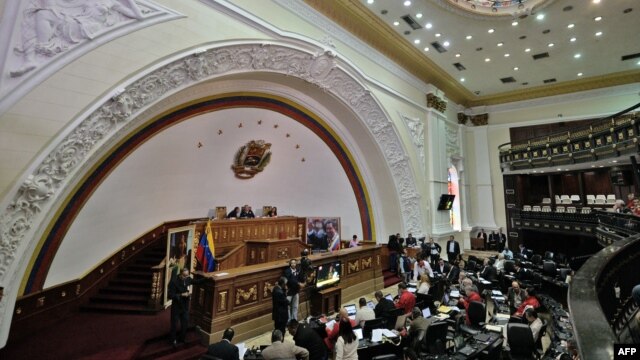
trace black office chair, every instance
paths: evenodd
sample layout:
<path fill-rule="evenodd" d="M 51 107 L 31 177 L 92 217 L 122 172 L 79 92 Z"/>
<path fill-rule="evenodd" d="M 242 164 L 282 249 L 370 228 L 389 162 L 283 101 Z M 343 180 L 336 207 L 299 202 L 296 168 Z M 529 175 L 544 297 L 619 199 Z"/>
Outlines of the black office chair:
<path fill-rule="evenodd" d="M 504 272 L 507 273 L 511 273 L 515 271 L 515 261 L 511 260 L 506 260 L 504 264 Z"/>
<path fill-rule="evenodd" d="M 486 318 L 486 307 L 484 303 L 480 302 L 473 301 L 469 303 L 467 311 L 470 323 L 468 326 L 466 323 L 466 321 L 460 324 L 460 331 L 468 335 L 475 335 L 481 332 L 485 324 Z"/>
<path fill-rule="evenodd" d="M 527 324 L 513 323 L 509 323 L 507 326 L 507 335 L 510 352 L 510 357 L 512 360 L 529 359 L 533 359 L 535 355 L 535 344 L 531 330 Z"/>
<path fill-rule="evenodd" d="M 432 296 L 427 294 L 422 294 L 416 293 L 416 301 L 417 299 L 416 305 L 420 302 L 422 302 L 424 306 L 419 309 L 423 309 L 427 307 L 433 312 L 435 308 L 435 306 L 434 301 Z"/>
<path fill-rule="evenodd" d="M 572 269 L 565 268 L 561 268 L 563 269 L 559 269 L 558 272 L 559 280 L 564 281 L 562 282 L 566 281 L 567 276 L 570 274 L 571 270 Z"/>
<path fill-rule="evenodd" d="M 554 256 L 554 253 L 550 251 L 546 251 L 544 256 L 544 260 L 553 260 Z"/>
<path fill-rule="evenodd" d="M 448 322 L 437 322 L 433 323 L 428 327 L 424 341 L 424 349 L 428 354 L 443 355 L 446 353 L 446 348 L 448 328 Z M 427 354 L 421 353 L 420 355 L 423 356 Z"/>
<path fill-rule="evenodd" d="M 416 360 L 420 357 L 417 355 L 423 353 L 424 343 L 424 339 L 426 335 L 426 330 L 420 330 L 415 337 L 411 338 L 409 346 L 403 349 L 405 356 L 412 360 Z"/>
<path fill-rule="evenodd" d="M 466 270 L 474 272 L 476 271 L 476 265 L 477 267 L 476 261 L 472 260 L 469 260 L 466 265 L 465 271 Z"/>
<path fill-rule="evenodd" d="M 531 257 L 531 262 L 536 265 L 538 265 L 542 264 L 542 256 L 538 254 L 536 254 Z"/>
<path fill-rule="evenodd" d="M 556 264 L 552 261 L 544 261 L 543 264 L 543 274 L 548 276 L 555 277 L 556 273 Z"/>
<path fill-rule="evenodd" d="M 363 338 L 367 339 L 371 339 L 372 331 L 373 329 L 377 329 L 384 328 L 386 322 L 385 318 L 376 318 L 374 319 L 365 321 L 363 327 Z M 395 321 L 394 324 L 395 326 Z"/>
<path fill-rule="evenodd" d="M 398 318 L 400 316 L 404 315 L 404 309 L 400 308 L 398 309 L 394 309 L 389 315 L 385 317 L 386 323 L 385 329 L 386 328 L 390 330 L 394 330 L 395 329 L 395 325 Z"/>

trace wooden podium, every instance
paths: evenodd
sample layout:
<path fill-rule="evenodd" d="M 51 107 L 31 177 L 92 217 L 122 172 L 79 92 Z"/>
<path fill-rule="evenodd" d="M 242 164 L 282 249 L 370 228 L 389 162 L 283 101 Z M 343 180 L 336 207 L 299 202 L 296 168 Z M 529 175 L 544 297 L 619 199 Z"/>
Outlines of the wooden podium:
<path fill-rule="evenodd" d="M 325 289 L 317 291 L 312 291 L 311 299 L 311 313 L 314 317 L 323 314 L 327 315 L 333 312 L 338 312 L 340 308 L 341 304 L 341 296 L 342 288 L 338 286 Z"/>

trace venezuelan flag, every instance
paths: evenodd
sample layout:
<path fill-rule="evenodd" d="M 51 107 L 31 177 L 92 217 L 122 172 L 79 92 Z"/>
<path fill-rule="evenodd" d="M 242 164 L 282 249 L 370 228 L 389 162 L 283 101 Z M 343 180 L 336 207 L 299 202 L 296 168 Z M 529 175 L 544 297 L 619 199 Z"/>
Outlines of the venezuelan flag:
<path fill-rule="evenodd" d="M 215 271 L 216 266 L 215 253 L 215 249 L 213 235 L 211 227 L 211 220 L 209 220 L 199 242 L 198 247 L 196 252 L 196 256 L 198 261 L 202 267 L 202 271 L 207 272 L 211 272 Z"/>

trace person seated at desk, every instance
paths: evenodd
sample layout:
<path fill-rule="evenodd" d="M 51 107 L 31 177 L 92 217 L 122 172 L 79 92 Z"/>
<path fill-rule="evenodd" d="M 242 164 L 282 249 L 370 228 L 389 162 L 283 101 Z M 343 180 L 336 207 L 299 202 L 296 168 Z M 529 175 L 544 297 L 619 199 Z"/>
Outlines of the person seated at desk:
<path fill-rule="evenodd" d="M 399 298 L 395 303 L 395 307 L 399 309 L 404 309 L 404 314 L 410 314 L 416 302 L 416 298 L 414 294 L 407 290 L 407 285 L 404 283 L 400 283 L 398 286 L 399 294 Z"/>
<path fill-rule="evenodd" d="M 255 216 L 250 206 L 246 205 L 244 205 L 240 214 L 239 218 L 243 219 L 246 218 L 255 218 Z"/>
<path fill-rule="evenodd" d="M 519 247 L 518 257 L 519 257 L 522 259 L 527 259 L 528 255 L 527 256 L 528 252 L 529 251 L 525 248 L 524 244 L 520 244 Z"/>
<path fill-rule="evenodd" d="M 365 298 L 359 298 L 359 308 L 356 313 L 355 318 L 356 324 L 363 327 L 365 321 L 372 320 L 376 318 L 374 310 L 368 307 L 367 302 Z"/>
<path fill-rule="evenodd" d="M 507 261 L 508 260 L 512 260 L 514 255 L 513 256 L 513 252 L 508 248 L 506 246 L 502 251 L 501 253 Z"/>
<path fill-rule="evenodd" d="M 405 243 L 407 247 L 414 247 L 417 245 L 417 241 L 415 237 L 412 236 L 412 233 L 408 233 L 408 235 L 406 239 L 405 238 Z"/>
<path fill-rule="evenodd" d="M 504 266 L 505 258 L 504 254 L 500 253 L 499 255 L 498 253 L 498 259 L 495 263 L 495 267 L 498 272 L 502 273 L 504 270 Z"/>
<path fill-rule="evenodd" d="M 461 272 L 458 260 L 454 260 L 454 261 L 447 275 L 447 278 L 448 282 L 453 284 L 456 280 L 457 281 Z"/>
<path fill-rule="evenodd" d="M 359 343 L 356 335 L 353 330 L 351 323 L 347 317 L 347 321 L 341 319 L 341 324 L 339 329 L 339 333 L 338 337 L 336 341 L 335 350 L 335 360 L 358 360 L 358 354 L 357 352 Z"/>
<path fill-rule="evenodd" d="M 349 243 L 348 246 L 349 248 L 353 248 L 359 246 L 358 238 L 357 235 L 353 235 L 352 239 Z"/>
<path fill-rule="evenodd" d="M 351 320 L 346 309 L 342 308 L 339 311 L 338 316 L 334 325 L 330 331 L 327 327 L 327 336 L 324 340 L 327 347 L 329 351 L 333 351 L 337 340 L 340 333 L 340 328 L 342 323 L 348 322 L 350 325 L 350 329 L 356 326 L 355 320 Z"/>
<path fill-rule="evenodd" d="M 238 218 L 240 214 L 240 209 L 239 207 L 235 207 L 231 212 L 230 211 L 226 217 L 227 219 L 234 218 Z"/>
<path fill-rule="evenodd" d="M 305 360 L 309 360 L 309 353 L 307 349 L 297 346 L 290 342 L 284 342 L 284 338 L 283 333 L 277 329 L 272 332 L 271 341 L 273 343 L 262 351 L 262 356 L 265 360 L 282 359 L 291 359 L 295 358 Z"/>
<path fill-rule="evenodd" d="M 541 306 L 536 296 L 535 288 L 531 287 L 526 290 L 527 296 L 522 302 L 513 315 L 513 316 L 522 318 L 527 308 L 537 309 Z"/>
<path fill-rule="evenodd" d="M 520 306 L 522 302 L 526 299 L 526 291 L 522 290 L 518 281 L 513 281 L 512 286 L 508 289 L 507 300 L 509 305 L 511 313 L 515 313 Z"/>
<path fill-rule="evenodd" d="M 515 272 L 514 273 L 514 277 L 518 280 L 520 281 L 529 279 L 530 275 L 527 269 L 523 268 L 521 263 L 517 261 L 514 265 Z"/>
<path fill-rule="evenodd" d="M 268 217 L 276 217 L 278 216 L 277 207 L 272 207 L 269 211 L 265 216 Z"/>
<path fill-rule="evenodd" d="M 422 274 L 426 274 L 430 277 L 433 278 L 434 276 L 433 271 L 428 261 L 424 260 L 421 255 L 419 260 L 414 264 L 414 274 L 413 279 L 414 281 L 418 281 L 418 280 Z"/>
<path fill-rule="evenodd" d="M 469 286 L 466 286 L 464 289 L 465 296 L 460 298 L 458 302 L 458 307 L 464 307 L 465 311 L 465 321 L 467 325 L 471 324 L 469 317 L 468 310 L 469 304 L 473 301 L 484 302 L 482 297 L 478 294 L 478 289 L 473 285 Z"/>
<path fill-rule="evenodd" d="M 460 290 L 464 289 L 464 280 L 468 278 L 466 272 L 462 271 L 460 271 L 458 276 L 457 281 L 455 284 Z"/>
<path fill-rule="evenodd" d="M 434 273 L 438 274 L 442 276 L 447 275 L 450 269 L 450 268 L 449 264 L 445 263 L 444 259 L 443 258 L 439 258 L 434 270 Z"/>
<path fill-rule="evenodd" d="M 409 359 L 414 360 L 418 359 L 418 357 L 415 350 L 420 348 L 421 344 L 417 343 L 420 332 L 423 331 L 426 333 L 429 327 L 433 320 L 433 318 L 427 319 L 422 316 L 422 311 L 418 307 L 414 307 L 412 311 L 412 319 L 409 330 L 408 335 L 407 333 L 410 346 L 405 349 L 405 354 Z"/>
<path fill-rule="evenodd" d="M 214 356 L 222 360 L 239 360 L 239 350 L 237 346 L 231 343 L 234 336 L 234 330 L 231 328 L 227 328 L 223 334 L 222 341 L 209 345 L 207 352 L 207 355 Z"/>
<path fill-rule="evenodd" d="M 490 282 L 496 280 L 497 276 L 497 271 L 495 267 L 493 266 L 494 264 L 494 260 L 490 258 L 485 258 L 484 261 L 484 267 L 482 271 L 478 274 L 478 276 Z"/>
<path fill-rule="evenodd" d="M 320 335 L 314 330 L 307 326 L 300 325 L 297 320 L 292 319 L 287 323 L 287 328 L 293 339 L 296 346 L 306 349 L 309 353 L 309 360 L 326 360 L 327 350 L 326 346 Z"/>
<path fill-rule="evenodd" d="M 389 299 L 385 298 L 382 292 L 378 290 L 374 295 L 376 299 L 377 303 L 374 309 L 375 317 L 378 318 L 385 318 L 389 317 L 394 310 L 395 306 L 393 302 Z"/>
<path fill-rule="evenodd" d="M 531 329 L 534 343 L 537 341 L 540 334 L 540 331 L 543 325 L 542 321 L 539 319 L 536 310 L 530 308 L 525 311 L 525 317 Z"/>
<path fill-rule="evenodd" d="M 419 281 L 417 291 L 415 291 L 419 294 L 422 294 L 427 295 L 431 286 L 431 284 L 428 275 L 424 274 L 422 274 Z"/>

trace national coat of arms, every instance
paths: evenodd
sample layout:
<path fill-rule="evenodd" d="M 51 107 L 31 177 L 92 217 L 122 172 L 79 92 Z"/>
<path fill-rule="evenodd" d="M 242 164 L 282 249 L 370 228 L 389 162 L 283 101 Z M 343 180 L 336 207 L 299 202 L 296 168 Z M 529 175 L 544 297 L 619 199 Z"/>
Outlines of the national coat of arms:
<path fill-rule="evenodd" d="M 252 140 L 240 148 L 236 154 L 233 165 L 231 167 L 234 172 L 236 177 L 242 179 L 248 179 L 253 177 L 267 166 L 270 161 L 271 154 L 270 150 L 271 144 L 261 140 L 256 141 Z"/>

